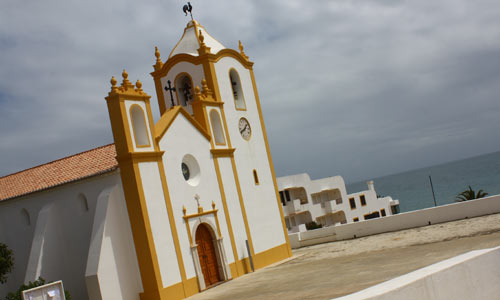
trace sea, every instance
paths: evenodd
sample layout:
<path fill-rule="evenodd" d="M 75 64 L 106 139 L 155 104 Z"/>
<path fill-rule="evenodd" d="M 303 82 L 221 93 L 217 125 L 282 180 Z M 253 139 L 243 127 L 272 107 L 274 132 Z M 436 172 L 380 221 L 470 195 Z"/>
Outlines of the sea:
<path fill-rule="evenodd" d="M 500 194 L 500 151 L 497 152 L 419 169 L 372 179 L 374 181 L 376 193 L 382 197 L 389 196 L 399 200 L 401 213 L 431 207 L 454 203 L 457 195 L 471 186 L 474 191 L 482 190 L 490 195 Z M 367 189 L 366 181 L 352 183 L 346 185 L 348 193 L 352 193 L 362 191 Z M 434 202 L 429 176 L 431 177 L 434 190 L 436 205 Z"/>

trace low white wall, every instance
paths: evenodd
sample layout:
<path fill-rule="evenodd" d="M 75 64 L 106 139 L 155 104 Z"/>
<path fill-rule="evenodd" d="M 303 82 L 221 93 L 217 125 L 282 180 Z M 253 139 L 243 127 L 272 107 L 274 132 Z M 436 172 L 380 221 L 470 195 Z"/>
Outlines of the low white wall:
<path fill-rule="evenodd" d="M 378 218 L 355 223 L 340 225 L 335 227 L 336 239 L 341 240 L 387 232 L 419 227 L 423 226 L 468 218 L 481 216 L 500 212 L 500 195 L 496 195 L 490 197 L 456 203 L 404 213 L 396 215 Z"/>
<path fill-rule="evenodd" d="M 500 213 L 500 195 L 496 195 L 485 198 L 456 203 L 414 211 L 363 221 L 328 227 L 289 235 L 291 243 L 291 247 L 294 249 L 302 247 L 331 241 L 348 239 L 376 234 L 424 226 L 434 224 L 497 213 Z"/>
<path fill-rule="evenodd" d="M 465 300 L 474 299 L 490 300 L 488 299 L 499 299 L 500 291 L 500 247 L 495 248 L 472 251 L 418 270 L 385 282 L 353 294 L 337 298 L 335 300 L 397 300 L 401 299 L 410 300 L 443 299 Z"/>

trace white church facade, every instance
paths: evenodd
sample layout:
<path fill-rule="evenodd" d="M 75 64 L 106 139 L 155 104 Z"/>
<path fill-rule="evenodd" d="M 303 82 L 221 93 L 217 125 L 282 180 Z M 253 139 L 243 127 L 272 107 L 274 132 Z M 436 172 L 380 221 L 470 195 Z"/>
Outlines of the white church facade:
<path fill-rule="evenodd" d="M 277 178 L 280 198 L 284 213 L 286 225 L 290 233 L 302 231 L 306 231 L 306 224 L 313 222 L 322 226 L 331 226 L 361 221 L 374 218 L 383 217 L 399 213 L 399 201 L 393 199 L 389 196 L 385 197 L 378 197 L 374 185 L 373 181 L 367 181 L 368 189 L 360 192 L 348 194 L 346 188 L 343 178 L 340 176 L 329 177 L 315 180 L 311 180 L 307 173 L 281 177 Z"/>
<path fill-rule="evenodd" d="M 153 76 L 161 117 L 155 124 L 152 114 L 149 95 L 144 92 L 140 80 L 133 84 L 128 80 L 128 73 L 123 70 L 121 84 L 113 77 L 111 81 L 111 90 L 106 98 L 115 143 L 94 149 L 0 178 L 0 241 L 12 249 L 16 258 L 15 268 L 7 284 L 0 286 L 0 295 L 15 290 L 21 283 L 34 280 L 40 276 L 48 280 L 62 280 L 74 299 L 183 299 L 218 283 L 235 278 L 291 256 L 291 252 L 254 75 L 251 63 L 240 42 L 239 51 L 228 49 L 208 34 L 204 27 L 193 20 L 189 22 L 182 37 L 164 62 L 157 48 Z"/>

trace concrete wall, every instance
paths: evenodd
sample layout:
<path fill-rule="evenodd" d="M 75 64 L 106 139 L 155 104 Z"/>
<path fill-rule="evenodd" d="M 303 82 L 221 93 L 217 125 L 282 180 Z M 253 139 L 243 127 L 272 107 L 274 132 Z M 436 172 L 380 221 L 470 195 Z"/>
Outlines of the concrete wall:
<path fill-rule="evenodd" d="M 500 195 L 495 195 L 486 198 L 456 203 L 389 216 L 363 221 L 318 229 L 312 231 L 290 234 L 291 247 L 295 249 L 302 247 L 330 241 L 348 239 L 382 233 L 424 226 L 439 223 L 486 215 L 496 213 L 500 213 Z"/>
<path fill-rule="evenodd" d="M 480 299 L 484 300 L 495 299 L 499 299 L 500 291 L 500 247 L 495 248 L 472 251 L 418 270 L 369 288 L 353 294 L 338 298 L 336 300 L 397 300 L 401 299 L 410 300 L 443 299 L 465 300 L 474 299 Z"/>

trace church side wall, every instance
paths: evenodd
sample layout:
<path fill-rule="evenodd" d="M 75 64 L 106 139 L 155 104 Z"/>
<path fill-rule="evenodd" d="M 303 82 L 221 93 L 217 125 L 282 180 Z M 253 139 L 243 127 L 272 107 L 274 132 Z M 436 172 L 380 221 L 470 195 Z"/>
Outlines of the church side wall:
<path fill-rule="evenodd" d="M 219 88 L 224 106 L 228 129 L 232 145 L 236 150 L 234 154 L 236 166 L 248 219 L 251 236 L 255 253 L 257 254 L 276 247 L 286 243 L 274 185 L 269 162 L 254 91 L 250 71 L 242 66 L 238 61 L 230 57 L 224 57 L 215 64 Z M 245 101 L 246 110 L 240 110 L 236 109 L 229 78 L 229 71 L 232 67 L 238 72 Z M 243 139 L 238 129 L 238 122 L 242 116 L 249 121 L 251 128 L 251 137 L 249 141 Z M 255 184 L 253 173 L 254 168 L 258 174 L 259 184 Z"/>
<path fill-rule="evenodd" d="M 28 195 L 0 202 L 0 242 L 7 244 L 14 251 L 15 261 L 14 270 L 9 276 L 7 283 L 0 285 L 0 296 L 2 297 L 9 292 L 16 290 L 26 279 L 35 280 L 39 275 L 48 281 L 63 280 L 65 288 L 71 293 L 73 300 L 88 299 L 85 283 L 85 271 L 97 199 L 99 193 L 107 187 L 115 185 L 120 180 L 118 171 L 82 180 Z M 49 219 L 45 222 L 38 222 L 38 215 L 43 208 L 48 208 Z M 25 208 L 29 213 L 31 223 L 27 222 L 23 212 Z M 36 238 L 44 243 L 33 244 L 32 241 Z M 29 256 L 37 251 L 39 258 Z M 79 195 L 83 195 L 88 205 L 88 211 L 87 206 Z M 37 224 L 45 227 L 35 231 Z M 28 266 L 28 261 L 37 265 Z M 40 233 L 38 237 L 33 236 L 35 232 Z M 26 274 L 26 270 L 31 270 L 30 274 Z"/>
<path fill-rule="evenodd" d="M 99 195 L 92 233 L 91 245 L 89 251 L 86 270 L 86 281 L 89 298 L 91 300 L 111 299 L 116 298 L 126 300 L 139 300 L 139 294 L 143 291 L 139 268 L 132 235 L 130 223 L 122 186 L 118 184 L 114 186 L 106 189 Z"/>

